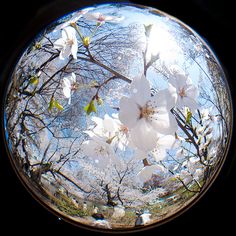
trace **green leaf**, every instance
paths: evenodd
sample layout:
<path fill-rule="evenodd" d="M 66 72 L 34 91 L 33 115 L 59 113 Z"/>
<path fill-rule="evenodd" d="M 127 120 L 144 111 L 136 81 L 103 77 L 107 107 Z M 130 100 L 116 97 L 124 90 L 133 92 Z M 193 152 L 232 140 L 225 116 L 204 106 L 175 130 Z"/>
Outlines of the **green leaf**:
<path fill-rule="evenodd" d="M 30 79 L 29 83 L 34 85 L 37 86 L 39 82 L 39 78 L 35 76 L 32 76 Z"/>
<path fill-rule="evenodd" d="M 52 97 L 49 104 L 48 110 L 51 111 L 54 107 L 55 105 L 55 101 L 53 97 Z"/>
<path fill-rule="evenodd" d="M 96 114 L 97 110 L 96 107 L 94 103 L 94 100 L 91 100 L 90 103 L 89 103 L 84 107 L 84 111 L 85 111 L 87 115 L 90 115 L 90 113 L 95 112 Z"/>
<path fill-rule="evenodd" d="M 48 110 L 51 111 L 54 107 L 61 111 L 65 109 L 64 108 L 59 102 L 54 99 L 54 97 L 52 97 L 49 104 Z"/>
<path fill-rule="evenodd" d="M 191 124 L 191 122 L 192 114 L 190 110 L 188 108 L 186 118 L 186 122 L 187 124 Z"/>
<path fill-rule="evenodd" d="M 62 105 L 57 101 L 56 102 L 55 100 L 54 105 L 58 110 L 62 111 L 64 109 Z"/>

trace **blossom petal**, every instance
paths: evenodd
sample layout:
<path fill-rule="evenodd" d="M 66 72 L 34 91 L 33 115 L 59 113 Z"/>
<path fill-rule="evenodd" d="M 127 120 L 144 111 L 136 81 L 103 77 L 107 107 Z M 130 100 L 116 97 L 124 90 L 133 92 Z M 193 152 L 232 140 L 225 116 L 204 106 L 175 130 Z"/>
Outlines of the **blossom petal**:
<path fill-rule="evenodd" d="M 124 97 L 122 97 L 120 101 L 120 107 L 119 118 L 121 122 L 129 128 L 133 128 L 136 124 L 138 120 L 140 115 L 140 111 L 138 106 L 134 100 L 130 98 Z"/>
<path fill-rule="evenodd" d="M 145 105 L 150 98 L 151 97 L 151 93 L 149 81 L 146 79 L 144 75 L 141 76 L 143 77 L 138 77 L 134 79 L 131 85 L 131 89 L 132 97 L 136 102 L 136 103 L 142 107 Z"/>
<path fill-rule="evenodd" d="M 64 87 L 63 89 L 63 93 L 66 98 L 70 98 L 71 96 L 71 89 L 68 87 Z"/>
<path fill-rule="evenodd" d="M 88 13 L 84 14 L 84 18 L 87 20 L 94 21 L 98 21 L 98 20 L 101 15 L 101 13 L 97 12 L 93 13 Z"/>
<path fill-rule="evenodd" d="M 74 41 L 73 39 L 73 43 L 71 47 L 71 53 L 74 59 L 77 59 L 78 45 L 76 38 Z"/>
<path fill-rule="evenodd" d="M 76 81 L 76 77 L 75 73 L 72 72 L 71 77 L 72 84 L 73 83 L 77 82 Z"/>
<path fill-rule="evenodd" d="M 152 154 L 154 158 L 157 162 L 165 159 L 166 155 L 166 150 L 162 148 L 156 148 L 158 149 L 154 149 L 156 150 L 152 152 Z"/>
<path fill-rule="evenodd" d="M 96 143 L 92 140 L 88 140 L 86 141 L 81 144 L 81 151 L 82 151 L 84 155 L 89 156 L 94 155 L 94 153 L 93 149 L 96 145 Z"/>
<path fill-rule="evenodd" d="M 177 128 L 177 123 L 174 117 L 170 112 L 163 110 L 161 111 L 155 115 L 155 119 L 153 120 L 152 120 L 151 124 L 156 130 L 158 132 L 162 134 L 169 135 L 167 134 L 172 134 L 172 135 L 176 132 L 178 127 Z"/>
<path fill-rule="evenodd" d="M 58 25 L 58 27 L 57 25 L 53 31 L 54 32 L 59 31 L 57 30 L 61 30 L 71 25 L 71 23 L 75 23 L 82 17 L 82 13 L 78 12 L 74 14 L 71 19 L 61 24 Z"/>
<path fill-rule="evenodd" d="M 145 166 L 137 175 L 139 179 L 142 183 L 144 183 L 149 180 L 152 176 L 153 172 L 153 168 L 150 166 Z"/>
<path fill-rule="evenodd" d="M 175 137 L 172 135 L 162 135 L 164 136 L 160 136 L 158 139 L 158 146 L 160 146 L 164 148 L 172 148 L 175 143 Z"/>
<path fill-rule="evenodd" d="M 183 97 L 181 103 L 180 102 L 177 104 L 179 108 L 182 108 L 183 106 L 187 106 L 191 111 L 195 111 L 198 107 L 198 106 L 197 102 L 193 99 L 189 97 Z M 181 106 L 182 104 L 182 107 Z"/>
<path fill-rule="evenodd" d="M 85 19 L 87 20 L 94 21 L 102 23 L 108 22 L 113 23 L 118 23 L 123 20 L 124 20 L 124 16 L 117 17 L 119 16 L 103 15 L 102 13 L 98 12 L 93 12 L 95 13 L 88 13 L 84 14 Z"/>
<path fill-rule="evenodd" d="M 97 126 L 102 126 L 103 124 L 103 120 L 101 118 L 94 116 L 90 118 L 92 119 L 91 120 L 95 123 L 96 123 Z"/>
<path fill-rule="evenodd" d="M 55 49 L 59 49 L 59 50 L 63 48 L 65 45 L 65 40 L 62 38 L 61 38 L 57 40 L 53 43 Z"/>
<path fill-rule="evenodd" d="M 69 78 L 71 77 L 65 77 L 64 79 L 63 77 L 63 81 L 65 86 L 66 87 L 70 88 L 71 86 L 71 82 Z"/>
<path fill-rule="evenodd" d="M 155 148 L 157 144 L 157 132 L 144 120 L 146 119 L 143 119 L 139 120 L 136 126 L 131 130 L 130 134 L 132 142 L 137 148 L 145 152 L 147 152 Z"/>
<path fill-rule="evenodd" d="M 135 152 L 135 159 L 138 160 L 143 160 L 147 158 L 147 156 L 146 152 L 141 151 L 140 149 L 136 149 Z"/>
<path fill-rule="evenodd" d="M 71 53 L 71 47 L 68 45 L 66 45 L 61 51 L 59 57 L 61 60 L 65 60 L 67 57 L 68 59 Z"/>
<path fill-rule="evenodd" d="M 152 176 L 155 171 L 164 172 L 165 172 L 165 168 L 162 166 L 157 164 L 157 165 L 146 166 L 139 172 L 137 176 L 138 176 L 139 180 L 144 183 L 150 179 L 151 179 Z"/>
<path fill-rule="evenodd" d="M 105 129 L 109 132 L 115 133 L 116 130 L 117 132 L 118 127 L 114 119 L 110 117 L 110 116 L 106 114 L 104 117 L 103 124 Z"/>
<path fill-rule="evenodd" d="M 163 107 L 167 110 L 169 110 L 174 107 L 174 106 L 176 102 L 176 97 L 174 95 L 173 86 L 172 88 L 166 89 L 160 91 L 154 96 L 150 99 L 154 106 L 157 107 L 157 111 L 160 107 L 164 108 Z"/>
<path fill-rule="evenodd" d="M 186 75 L 184 71 L 183 71 L 177 66 L 172 66 L 169 71 L 170 75 L 169 84 L 169 90 L 176 98 L 176 107 L 180 108 L 180 109 L 184 107 L 185 106 L 189 107 L 191 110 L 195 110 L 197 108 L 197 104 L 196 100 L 198 95 L 198 91 L 197 87 L 193 84 L 192 80 Z"/>
<path fill-rule="evenodd" d="M 70 96 L 68 101 L 68 105 L 72 104 L 71 103 L 71 96 Z"/>
<path fill-rule="evenodd" d="M 190 84 L 186 90 L 186 94 L 187 96 L 192 98 L 195 99 L 196 99 L 198 95 L 198 91 L 197 87 L 191 84 L 191 86 Z"/>
<path fill-rule="evenodd" d="M 109 20 L 110 23 L 118 23 L 124 20 L 126 18 L 123 16 L 121 16 L 117 17 L 119 16 L 114 17 L 113 15 L 112 19 Z M 104 21 L 109 21 L 107 19 Z"/>
<path fill-rule="evenodd" d="M 74 38 L 76 34 L 76 31 L 73 27 L 69 26 L 65 28 L 62 30 L 62 38 L 66 39 L 67 40 L 75 39 Z"/>
<path fill-rule="evenodd" d="M 83 9 L 76 13 L 75 14 L 75 15 L 78 14 L 84 15 L 90 11 L 94 10 L 96 8 L 94 7 L 88 7 L 84 9 Z"/>
<path fill-rule="evenodd" d="M 92 139 L 86 141 L 81 145 L 81 149 L 85 155 L 86 155 L 93 158 L 103 158 L 109 160 L 113 160 L 117 159 L 115 157 L 114 151 L 111 146 L 112 145 L 107 144 L 105 139 L 100 137 L 96 135 L 95 135 L 91 137 Z"/>
<path fill-rule="evenodd" d="M 175 65 L 174 65 L 172 66 L 171 66 L 169 71 L 170 73 L 170 78 L 168 82 L 174 86 L 178 91 L 181 87 L 185 86 L 187 79 L 188 78 L 185 73 L 179 66 Z"/>
<path fill-rule="evenodd" d="M 177 91 L 177 90 L 172 84 L 168 83 L 168 89 L 167 89 L 168 91 L 169 97 L 170 95 L 169 99 L 171 99 L 168 104 L 168 108 L 171 109 L 175 106 L 178 98 Z"/>

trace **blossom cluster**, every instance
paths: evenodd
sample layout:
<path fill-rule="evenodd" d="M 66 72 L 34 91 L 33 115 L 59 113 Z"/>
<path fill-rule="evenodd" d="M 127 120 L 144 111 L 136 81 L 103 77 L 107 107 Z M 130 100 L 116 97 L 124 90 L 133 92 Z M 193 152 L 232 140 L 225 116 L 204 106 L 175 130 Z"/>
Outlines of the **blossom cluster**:
<path fill-rule="evenodd" d="M 135 151 L 134 158 L 138 161 L 142 161 L 144 166 L 138 174 L 139 179 L 144 182 L 151 178 L 153 172 L 162 171 L 166 169 L 158 163 L 165 159 L 167 150 L 175 147 L 176 143 L 176 134 L 178 127 L 176 120 L 171 111 L 175 108 L 182 109 L 187 107 L 194 113 L 197 107 L 196 97 L 197 99 L 197 89 L 188 76 L 183 73 L 176 65 L 172 71 L 172 77 L 169 79 L 167 88 L 159 91 L 156 94 L 152 95 L 150 83 L 144 75 L 134 78 L 130 86 L 130 92 L 129 96 L 123 96 L 120 100 L 118 117 L 114 115 L 111 118 L 107 113 L 103 119 L 96 117 L 91 118 L 95 125 L 95 127 L 85 132 L 88 134 L 90 139 L 84 142 L 83 147 L 83 153 L 98 163 L 100 163 L 102 168 L 109 164 L 109 161 L 119 161 L 115 151 L 118 149 L 124 151 L 128 148 Z M 151 165 L 147 160 L 153 158 L 155 163 Z"/>
<path fill-rule="evenodd" d="M 84 156 L 88 157 L 93 164 L 99 168 L 103 168 L 112 163 L 119 163 L 119 151 L 124 152 L 128 149 L 133 151 L 134 157 L 138 162 L 143 163 L 143 167 L 138 174 L 139 179 L 144 182 L 151 178 L 154 172 L 165 171 L 164 167 L 160 165 L 160 161 L 164 160 L 166 157 L 167 150 L 174 148 L 176 145 L 176 134 L 178 130 L 178 124 L 172 110 L 177 109 L 182 110 L 186 108 L 193 114 L 198 107 L 197 100 L 198 94 L 198 90 L 189 76 L 177 65 L 173 65 L 166 68 L 168 75 L 167 87 L 153 94 L 150 82 L 144 74 L 133 79 L 130 86 L 129 95 L 121 97 L 119 104 L 119 112 L 110 116 L 106 113 L 103 119 L 95 116 L 91 118 L 94 125 L 84 132 L 89 136 L 87 140 L 83 142 L 81 149 Z M 96 26 L 95 30 L 106 22 L 113 23 L 117 23 L 123 20 L 123 17 L 104 15 L 98 12 L 93 12 L 93 8 L 73 14 L 71 19 L 58 26 L 54 31 L 61 30 L 61 37 L 54 42 L 54 49 L 59 50 L 59 59 L 64 60 L 70 58 L 76 60 L 78 59 L 78 46 L 79 44 L 78 35 L 83 46 L 88 50 L 92 36 L 83 36 L 77 24 L 78 20 L 83 17 L 86 21 L 96 22 Z M 71 105 L 71 96 L 78 87 L 75 73 L 70 73 L 72 74 L 63 78 L 63 94 L 68 100 L 68 105 Z M 93 98 L 88 106 L 87 110 L 96 111 Z M 87 111 L 87 115 L 92 112 Z"/>
<path fill-rule="evenodd" d="M 54 49 L 59 50 L 59 60 L 68 60 L 72 56 L 73 59 L 76 60 L 78 59 L 79 39 L 78 41 L 77 35 L 78 35 L 83 46 L 87 48 L 89 46 L 91 39 L 98 28 L 99 27 L 107 22 L 112 23 L 118 23 L 124 19 L 124 17 L 117 16 L 105 15 L 99 12 L 95 12 L 91 13 L 94 8 L 88 8 L 75 13 L 71 18 L 71 19 L 66 21 L 66 22 L 59 25 L 54 29 L 54 32 L 61 31 L 61 38 L 57 39 L 53 44 Z M 96 22 L 96 26 L 95 30 L 92 35 L 88 36 L 84 36 L 80 31 L 76 23 L 83 17 L 86 21 Z M 72 82 L 75 86 L 76 82 L 74 72 L 70 77 L 62 79 L 64 80 L 63 89 L 63 93 L 65 97 L 69 99 L 69 106 L 71 102 L 71 96 L 75 87 L 71 86 Z"/>

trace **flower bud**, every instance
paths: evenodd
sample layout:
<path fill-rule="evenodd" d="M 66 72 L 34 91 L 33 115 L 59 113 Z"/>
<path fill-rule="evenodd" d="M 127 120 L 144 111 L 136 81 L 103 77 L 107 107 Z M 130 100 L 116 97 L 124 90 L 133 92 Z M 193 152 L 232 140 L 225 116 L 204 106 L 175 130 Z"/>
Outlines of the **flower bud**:
<path fill-rule="evenodd" d="M 86 47 L 88 47 L 90 43 L 90 37 L 85 37 L 83 40 L 83 45 Z"/>

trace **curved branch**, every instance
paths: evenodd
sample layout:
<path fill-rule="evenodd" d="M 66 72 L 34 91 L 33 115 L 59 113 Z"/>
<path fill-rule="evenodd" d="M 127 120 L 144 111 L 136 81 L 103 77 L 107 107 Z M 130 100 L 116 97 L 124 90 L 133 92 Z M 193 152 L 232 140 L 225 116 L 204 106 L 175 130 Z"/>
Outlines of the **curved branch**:
<path fill-rule="evenodd" d="M 55 173 L 59 175 L 65 179 L 69 182 L 73 184 L 75 186 L 80 190 L 85 193 L 90 193 L 91 191 L 92 190 L 88 191 L 84 189 L 72 180 L 67 176 L 60 171 L 55 171 L 54 169 L 53 173 L 55 174 Z"/>
<path fill-rule="evenodd" d="M 126 82 L 131 83 L 132 81 L 132 80 L 123 75 L 109 67 L 98 61 L 92 57 L 88 58 L 82 57 L 78 57 L 78 59 L 79 59 L 93 63 L 99 66 L 108 71 L 117 77 L 121 79 Z"/>
<path fill-rule="evenodd" d="M 188 187 L 187 184 L 185 184 L 183 180 L 179 177 L 176 177 L 177 180 L 180 181 L 184 188 L 188 191 L 194 193 L 198 193 L 203 189 L 201 188 L 198 189 L 200 190 L 193 190 Z M 167 168 L 163 163 L 162 160 L 160 163 L 174 176 L 175 176 L 175 173 Z M 197 186 L 199 187 L 199 185 Z"/>

